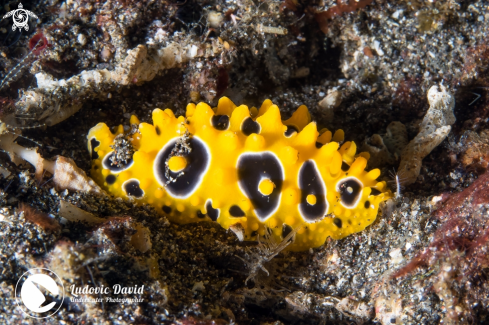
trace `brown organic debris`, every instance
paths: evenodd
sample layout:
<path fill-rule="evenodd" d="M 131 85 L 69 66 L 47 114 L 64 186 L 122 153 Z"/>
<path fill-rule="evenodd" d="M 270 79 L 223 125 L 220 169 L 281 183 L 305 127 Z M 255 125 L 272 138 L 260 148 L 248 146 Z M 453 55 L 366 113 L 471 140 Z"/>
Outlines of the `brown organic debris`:
<path fill-rule="evenodd" d="M 58 156 L 55 162 L 54 167 L 54 176 L 53 181 L 57 188 L 61 190 L 67 189 L 69 190 L 86 192 L 95 194 L 100 195 L 106 193 L 90 178 L 89 178 L 83 170 L 76 166 L 75 162 L 72 159 L 60 156 Z"/>
<path fill-rule="evenodd" d="M 328 22 L 335 17 L 343 14 L 344 13 L 349 13 L 354 12 L 359 9 L 363 9 L 373 1 L 371 0 L 358 0 L 360 1 L 350 0 L 346 5 L 342 0 L 337 0 L 337 5 L 330 8 L 326 11 L 318 13 L 316 13 L 315 17 L 320 26 L 321 31 L 326 35 L 328 31 Z"/>
<path fill-rule="evenodd" d="M 60 230 L 60 226 L 58 222 L 53 218 L 42 212 L 35 209 L 28 205 L 24 203 L 20 203 L 18 209 L 18 213 L 22 212 L 24 217 L 26 220 L 39 226 L 46 232 L 54 232 Z"/>

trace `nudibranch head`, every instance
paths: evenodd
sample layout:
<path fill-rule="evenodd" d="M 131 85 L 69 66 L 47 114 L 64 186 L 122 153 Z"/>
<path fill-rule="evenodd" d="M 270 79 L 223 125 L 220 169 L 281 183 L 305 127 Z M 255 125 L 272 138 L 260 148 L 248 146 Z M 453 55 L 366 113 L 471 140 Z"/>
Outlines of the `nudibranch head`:
<path fill-rule="evenodd" d="M 176 117 L 171 110 L 155 109 L 152 114 L 153 124 L 141 123 L 132 115 L 130 123 L 139 127 L 126 133 L 121 125 L 112 133 L 106 124 L 99 123 L 88 133 L 88 146 L 92 156 L 92 177 L 109 192 L 117 196 L 132 198 L 138 202 L 151 204 L 160 213 L 177 223 L 187 223 L 205 220 L 216 221 L 225 228 L 241 229 L 248 240 L 264 234 L 267 226 L 278 240 L 293 229 L 300 227 L 289 249 L 301 250 L 322 245 L 328 236 L 339 239 L 362 230 L 376 219 L 380 203 L 393 196 L 384 183 L 376 180 L 381 172 L 377 169 L 366 171 L 368 153 L 357 154 L 355 142 L 344 142 L 344 132 L 338 129 L 334 134 L 326 129 L 318 130 L 305 106 L 300 106 L 290 119 L 282 121 L 279 108 L 267 99 L 259 109 L 236 105 L 224 96 L 214 109 L 204 103 L 188 104 L 185 117 Z M 131 145 L 132 157 L 114 163 L 121 146 L 114 146 L 114 141 L 122 137 Z"/>

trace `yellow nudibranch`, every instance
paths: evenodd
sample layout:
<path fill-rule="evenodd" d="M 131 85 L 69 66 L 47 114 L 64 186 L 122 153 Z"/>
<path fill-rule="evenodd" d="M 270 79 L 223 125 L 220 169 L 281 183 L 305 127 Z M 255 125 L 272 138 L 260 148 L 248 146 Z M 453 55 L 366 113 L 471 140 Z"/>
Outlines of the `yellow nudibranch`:
<path fill-rule="evenodd" d="M 216 221 L 224 228 L 240 229 L 247 240 L 255 239 L 257 235 L 264 236 L 267 226 L 278 239 L 283 238 L 294 229 L 298 229 L 294 241 L 288 248 L 295 251 L 321 246 L 328 236 L 338 239 L 363 230 L 376 219 L 380 203 L 393 196 L 384 182 L 378 182 L 379 169 L 365 171 L 369 153 L 356 154 L 355 142 L 344 142 L 344 131 L 338 130 L 333 134 L 325 128 L 319 132 L 306 107 L 301 105 L 288 120 L 282 121 L 279 108 L 267 99 L 260 108 L 235 105 L 230 99 L 222 97 L 215 109 L 204 103 L 188 104 L 185 117 L 176 117 L 170 109 L 155 109 L 152 114 L 153 124 L 142 123 L 133 115 L 130 120 L 133 130 L 125 132 L 121 124 L 113 134 L 105 123 L 100 123 L 90 130 L 88 136 L 88 148 L 92 155 L 91 177 L 112 195 L 133 198 L 138 202 L 151 204 L 160 214 L 167 216 L 169 220 L 180 224 L 205 220 Z"/>

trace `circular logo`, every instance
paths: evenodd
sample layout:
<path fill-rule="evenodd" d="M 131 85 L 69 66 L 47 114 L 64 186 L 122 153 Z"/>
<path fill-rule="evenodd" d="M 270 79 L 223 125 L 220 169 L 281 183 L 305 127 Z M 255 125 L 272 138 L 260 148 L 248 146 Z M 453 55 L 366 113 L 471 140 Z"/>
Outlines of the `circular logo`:
<path fill-rule="evenodd" d="M 43 318 L 50 317 L 58 311 L 64 300 L 64 288 L 60 277 L 51 270 L 44 268 L 35 268 L 29 270 L 22 275 L 18 281 L 15 290 L 16 299 L 18 304 L 26 314 L 34 318 Z"/>

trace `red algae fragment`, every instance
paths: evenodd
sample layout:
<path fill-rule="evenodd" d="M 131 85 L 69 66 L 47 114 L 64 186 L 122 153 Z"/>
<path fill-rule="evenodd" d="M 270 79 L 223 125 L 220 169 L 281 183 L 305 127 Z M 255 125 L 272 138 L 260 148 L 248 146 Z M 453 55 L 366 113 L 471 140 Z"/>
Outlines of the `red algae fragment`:
<path fill-rule="evenodd" d="M 229 76 L 227 71 L 223 68 L 219 68 L 218 73 L 216 89 L 217 95 L 216 93 L 216 97 L 221 97 L 221 96 L 228 87 L 229 85 Z"/>
<path fill-rule="evenodd" d="M 473 275 L 478 273 L 481 269 L 486 268 L 489 264 L 488 254 L 489 228 L 483 229 L 479 229 L 477 225 L 470 220 L 464 220 L 457 218 L 446 222 L 441 228 L 436 231 L 434 239 L 430 245 L 421 251 L 407 264 L 392 275 L 392 278 L 398 278 L 408 275 L 420 266 L 433 266 L 438 261 L 446 257 L 455 268 L 461 271 L 461 276 Z"/>
<path fill-rule="evenodd" d="M 440 257 L 445 256 L 451 251 L 457 250 L 463 246 L 467 246 L 467 242 L 471 241 L 467 238 L 463 237 L 462 231 L 465 230 L 468 225 L 466 222 L 460 219 L 454 219 L 449 221 L 436 231 L 434 240 L 432 242 L 429 246 L 418 253 L 410 262 L 393 274 L 392 278 L 398 278 L 407 275 L 420 266 L 428 266 L 434 264 Z"/>
<path fill-rule="evenodd" d="M 337 0 L 337 5 L 328 9 L 327 11 L 321 12 L 316 14 L 315 17 L 320 26 L 321 31 L 326 34 L 328 31 L 328 22 L 335 17 L 339 16 L 343 13 L 350 13 L 355 11 L 358 9 L 363 9 L 373 1 L 371 0 L 361 0 L 357 2 L 353 0 L 350 0 L 348 4 L 344 4 L 341 0 Z"/>
<path fill-rule="evenodd" d="M 420 266 L 432 266 L 442 258 L 448 258 L 453 265 L 464 275 L 475 274 L 489 264 L 488 252 L 489 232 L 489 222 L 485 216 L 485 208 L 480 205 L 489 204 L 489 172 L 486 172 L 463 191 L 449 196 L 443 200 L 442 207 L 434 213 L 438 220 L 445 223 L 435 232 L 433 241 L 421 251 L 406 265 L 393 274 L 392 278 L 398 278 L 407 275 Z"/>
<path fill-rule="evenodd" d="M 370 58 L 371 59 L 375 58 L 374 57 L 373 53 L 370 47 L 366 46 L 367 47 L 364 47 L 363 51 L 364 55 Z"/>
<path fill-rule="evenodd" d="M 36 55 L 38 55 L 49 45 L 47 39 L 42 32 L 37 32 L 29 41 L 29 49 Z"/>
<path fill-rule="evenodd" d="M 443 206 L 434 213 L 442 221 L 472 212 L 475 207 L 480 204 L 485 204 L 489 203 L 489 172 L 482 175 L 467 188 L 461 192 L 453 194 L 443 201 Z"/>
<path fill-rule="evenodd" d="M 288 9 L 294 12 L 297 11 L 298 7 L 299 6 L 300 6 L 299 2 L 296 0 L 286 0 L 281 4 L 280 8 L 280 12 L 282 12 L 285 10 L 283 9 Z"/>

